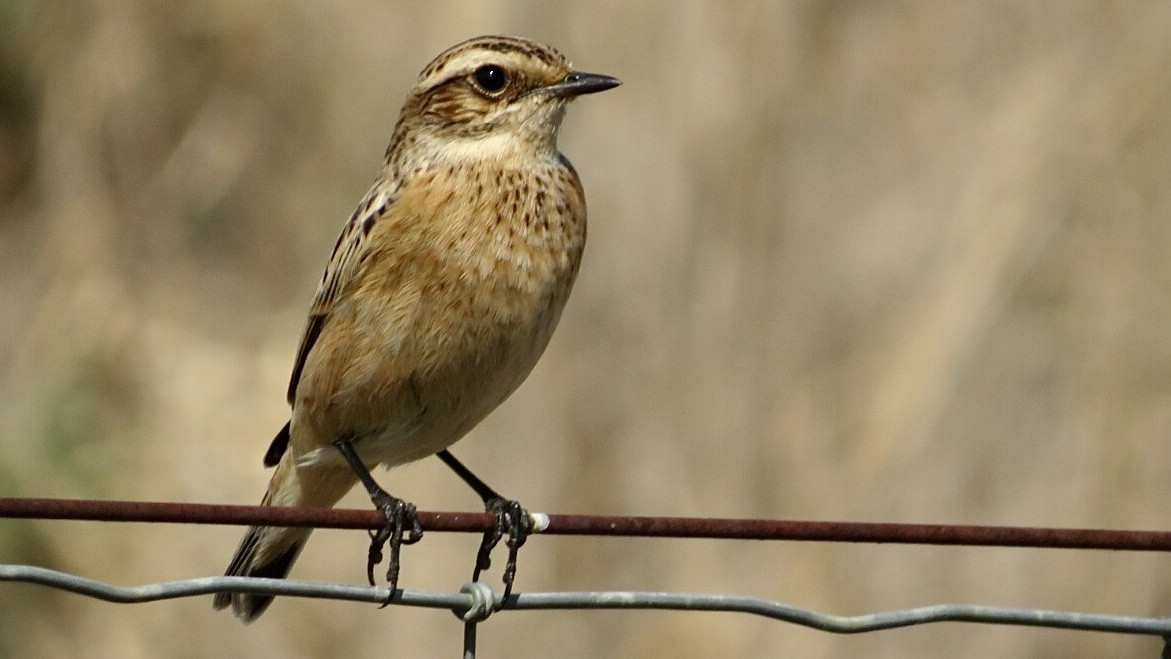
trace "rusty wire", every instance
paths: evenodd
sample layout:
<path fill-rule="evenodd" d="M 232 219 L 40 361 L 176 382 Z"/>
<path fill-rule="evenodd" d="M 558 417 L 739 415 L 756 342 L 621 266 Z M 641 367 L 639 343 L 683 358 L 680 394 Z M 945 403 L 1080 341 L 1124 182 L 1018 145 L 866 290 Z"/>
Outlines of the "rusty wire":
<path fill-rule="evenodd" d="M 548 515 L 548 524 L 542 534 L 680 538 L 738 539 L 1021 547 L 1147 551 L 1171 551 L 1171 532 L 1164 531 L 889 523 L 584 515 Z M 0 517 L 100 521 L 289 526 L 358 529 L 377 529 L 386 522 L 379 512 L 372 510 L 273 507 L 208 504 L 30 498 L 0 498 Z M 419 518 L 424 530 L 440 532 L 484 532 L 495 521 L 486 513 L 419 512 Z"/>

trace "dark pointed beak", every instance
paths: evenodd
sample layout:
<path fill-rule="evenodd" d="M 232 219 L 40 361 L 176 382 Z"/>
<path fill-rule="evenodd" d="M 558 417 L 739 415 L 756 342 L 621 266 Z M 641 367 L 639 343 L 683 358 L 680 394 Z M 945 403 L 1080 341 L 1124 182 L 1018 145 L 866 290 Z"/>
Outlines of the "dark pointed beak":
<path fill-rule="evenodd" d="M 560 98 L 572 98 L 582 95 L 604 91 L 619 86 L 622 82 L 616 78 L 607 75 L 579 72 L 570 73 L 565 79 L 558 83 L 542 88 L 541 91 Z"/>

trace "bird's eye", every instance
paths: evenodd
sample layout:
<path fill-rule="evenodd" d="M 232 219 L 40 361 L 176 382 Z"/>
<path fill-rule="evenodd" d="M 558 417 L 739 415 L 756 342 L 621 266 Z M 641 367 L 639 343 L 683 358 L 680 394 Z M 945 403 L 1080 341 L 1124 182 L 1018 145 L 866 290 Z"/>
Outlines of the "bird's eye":
<path fill-rule="evenodd" d="M 502 67 L 492 64 L 488 64 L 480 67 L 475 70 L 474 75 L 475 82 L 483 91 L 492 94 L 500 91 L 508 84 L 508 76 L 506 72 Z"/>

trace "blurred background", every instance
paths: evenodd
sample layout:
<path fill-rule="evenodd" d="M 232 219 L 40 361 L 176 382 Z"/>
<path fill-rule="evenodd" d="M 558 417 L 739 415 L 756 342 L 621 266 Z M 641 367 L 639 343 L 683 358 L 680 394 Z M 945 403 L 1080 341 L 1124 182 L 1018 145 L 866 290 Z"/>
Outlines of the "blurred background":
<path fill-rule="evenodd" d="M 1171 2 L 1154 1 L 644 3 L 7 0 L 0 5 L 0 495 L 255 504 L 269 479 L 260 457 L 288 414 L 283 395 L 307 305 L 338 231 L 373 178 L 402 100 L 422 66 L 447 46 L 480 33 L 520 34 L 556 45 L 583 69 L 620 76 L 625 86 L 573 105 L 560 144 L 582 175 L 590 205 L 590 241 L 578 285 L 549 351 L 523 388 L 454 450 L 487 481 L 535 510 L 562 512 L 1171 529 Z M 750 594 L 843 615 L 950 601 L 1150 616 L 1171 613 L 1171 559 L 1142 553 L 537 537 L 522 551 L 519 590 L 666 590 Z M 210 597 L 132 606 L 107 604 L 34 586 L 0 584 L 0 657 L 458 657 L 462 629 L 448 612 L 281 599 L 251 628 L 210 609 Z M 558 612 L 498 614 L 479 630 L 482 657 L 1048 657 L 1157 656 L 1158 641 L 1118 635 L 952 624 L 843 638 L 739 614 Z M 221 574 L 242 532 L 239 528 L 0 520 L 0 562 L 39 564 L 122 585 Z M 404 551 L 403 587 L 455 590 L 469 578 L 477 537 L 434 534 Z M 428 510 L 478 510 L 478 500 L 434 459 L 379 476 L 388 489 Z M 293 576 L 362 584 L 367 539 L 359 532 L 317 532 Z M 353 492 L 342 505 L 367 507 L 366 497 Z"/>

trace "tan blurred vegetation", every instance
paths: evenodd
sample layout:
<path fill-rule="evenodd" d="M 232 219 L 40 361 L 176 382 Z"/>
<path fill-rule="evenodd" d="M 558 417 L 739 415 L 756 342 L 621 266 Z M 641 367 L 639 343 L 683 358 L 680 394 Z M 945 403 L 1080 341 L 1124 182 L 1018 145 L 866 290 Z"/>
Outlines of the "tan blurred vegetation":
<path fill-rule="evenodd" d="M 338 229 L 372 178 L 403 96 L 424 63 L 449 44 L 482 33 L 518 33 L 556 44 L 583 68 L 621 76 L 625 87 L 575 104 L 561 142 L 583 177 L 591 208 L 591 241 L 578 287 L 549 353 L 525 386 L 455 451 L 489 481 L 539 511 L 1168 528 L 1171 520 L 1171 2 L 1153 1 L 668 3 L 369 3 L 101 0 L 6 0 L 0 17 L 0 495 L 254 503 L 265 487 L 260 455 L 287 414 L 282 395 L 307 302 Z M 537 538 L 522 553 L 521 590 L 650 589 L 754 594 L 840 614 L 953 601 L 1158 616 L 1171 612 L 1171 563 L 1159 556 L 1056 551 Z M 210 598 L 123 607 L 11 583 L 0 587 L 0 657 L 457 657 L 460 629 L 449 613 L 282 599 L 252 628 L 210 610 Z M 496 615 L 481 631 L 482 657 L 1050 657 L 1155 656 L 1157 642 L 1120 636 L 956 625 L 843 638 L 737 615 L 551 612 Z M 0 521 L 0 562 L 29 562 L 125 584 L 219 574 L 234 548 L 240 529 Z M 404 587 L 456 589 L 468 578 L 476 538 L 434 535 L 404 552 Z M 433 459 L 381 477 L 390 490 L 433 510 L 474 509 L 477 500 Z M 356 533 L 319 532 L 293 575 L 361 583 L 366 539 Z"/>

